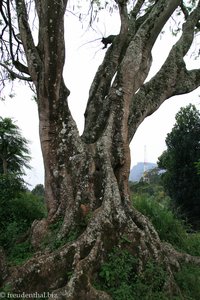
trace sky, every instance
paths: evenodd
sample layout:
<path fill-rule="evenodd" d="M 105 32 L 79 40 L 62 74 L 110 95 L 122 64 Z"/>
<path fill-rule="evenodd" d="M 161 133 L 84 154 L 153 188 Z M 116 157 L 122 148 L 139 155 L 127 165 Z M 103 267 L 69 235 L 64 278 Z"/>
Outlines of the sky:
<path fill-rule="evenodd" d="M 102 46 L 100 40 L 94 41 L 95 39 L 112 34 L 117 34 L 119 30 L 119 20 L 117 14 L 110 18 L 106 17 L 96 27 L 92 32 L 82 28 L 81 23 L 72 15 L 68 13 L 66 27 L 66 39 L 68 46 L 66 50 L 66 61 L 64 73 L 65 82 L 71 93 L 69 99 L 69 105 L 73 116 L 77 123 L 80 133 L 82 132 L 84 124 L 84 112 L 88 96 L 89 88 L 96 71 L 104 56 L 106 50 L 102 50 Z M 200 89 L 189 94 L 180 96 L 176 96 L 164 102 L 158 110 L 153 114 L 145 119 L 138 129 L 131 143 L 131 167 L 139 162 L 143 161 L 156 163 L 158 158 L 166 148 L 165 141 L 166 136 L 171 130 L 175 122 L 175 116 L 181 107 L 191 103 L 195 104 L 198 109 L 200 109 Z M 44 174 L 38 129 L 39 124 L 37 112 L 37 106 L 35 102 L 32 98 L 33 95 L 31 91 L 21 83 L 16 85 L 14 91 L 16 96 L 12 98 L 7 97 L 6 101 L 0 103 L 0 116 L 5 117 L 12 117 L 20 128 L 23 136 L 30 141 L 31 161 L 32 170 L 27 170 L 26 180 L 32 188 L 37 184 L 43 183 L 44 179 Z M 164 36 L 159 37 L 153 49 L 153 65 L 147 80 L 157 72 L 166 58 L 169 51 L 177 38 L 172 36 L 170 32 Z M 190 61 L 188 68 L 200 68 L 200 61 L 191 61 L 190 57 L 192 53 L 189 53 L 185 61 Z M 8 86 L 5 93 L 9 94 L 9 88 Z"/>

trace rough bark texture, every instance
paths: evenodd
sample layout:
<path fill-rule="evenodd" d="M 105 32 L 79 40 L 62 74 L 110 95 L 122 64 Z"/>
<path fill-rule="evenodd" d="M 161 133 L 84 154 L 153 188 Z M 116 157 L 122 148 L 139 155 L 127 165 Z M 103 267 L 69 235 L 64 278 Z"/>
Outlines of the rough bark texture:
<path fill-rule="evenodd" d="M 40 248 L 41 242 L 50 232 L 49 225 L 63 219 L 62 227 L 57 238 L 62 239 L 70 235 L 73 230 L 79 228 L 79 235 L 75 241 L 69 242 L 54 252 L 39 252 L 24 265 L 9 272 L 6 280 L 12 287 L 14 292 L 54 292 L 58 299 L 112 299 L 105 292 L 96 290 L 92 285 L 94 275 L 114 245 L 120 246 L 120 237 L 126 235 L 131 242 L 127 247 L 130 252 L 139 259 L 141 269 L 149 258 L 165 263 L 169 274 L 168 289 L 169 293 L 176 289 L 173 279 L 173 269 L 177 270 L 181 261 L 185 260 L 200 263 L 200 259 L 177 253 L 168 245 L 162 244 L 155 230 L 147 219 L 131 207 L 128 183 L 130 164 L 129 144 L 137 128 L 144 118 L 156 110 L 165 100 L 174 95 L 189 92 L 200 85 L 200 70 L 187 71 L 183 58 L 193 42 L 194 28 L 199 20 L 200 12 L 199 4 L 191 14 L 183 26 L 182 35 L 171 51 L 160 71 L 149 82 L 144 83 L 151 66 L 151 50 L 161 30 L 181 1 L 175 0 L 158 0 L 141 16 L 137 16 L 144 1 L 137 1 L 131 13 L 127 13 L 127 1 L 117 1 L 121 20 L 120 32 L 106 52 L 104 60 L 98 70 L 91 86 L 85 116 L 85 129 L 82 136 L 79 135 L 76 125 L 70 113 L 67 101 L 70 92 L 65 85 L 62 75 L 65 58 L 64 33 L 64 17 L 67 1 L 50 0 L 35 0 L 36 8 L 39 19 L 39 44 L 35 47 L 28 22 L 24 0 L 16 0 L 19 28 L 27 60 L 29 72 L 37 91 L 41 143 L 45 168 L 45 184 L 48 218 L 32 225 L 32 242 L 36 250 Z M 85 225 L 80 229 L 81 221 Z"/>
<path fill-rule="evenodd" d="M 1 246 L 0 248 L 0 285 L 2 285 L 2 284 L 6 278 L 8 273 L 8 268 L 6 260 L 6 256 L 4 252 L 4 250 Z"/>

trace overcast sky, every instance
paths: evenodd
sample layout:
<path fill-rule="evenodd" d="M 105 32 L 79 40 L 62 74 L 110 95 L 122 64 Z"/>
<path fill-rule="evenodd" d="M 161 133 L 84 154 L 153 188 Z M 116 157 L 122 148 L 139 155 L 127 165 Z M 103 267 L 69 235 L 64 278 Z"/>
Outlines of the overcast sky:
<path fill-rule="evenodd" d="M 73 115 L 78 125 L 80 132 L 83 130 L 84 120 L 83 116 L 87 100 L 90 85 L 98 66 L 102 60 L 106 50 L 102 50 L 102 46 L 100 40 L 84 45 L 85 42 L 90 42 L 96 38 L 101 38 L 102 35 L 107 36 L 111 34 L 117 34 L 119 30 L 119 21 L 117 15 L 110 18 L 106 18 L 101 24 L 96 27 L 96 31 L 86 32 L 76 18 L 69 14 L 66 26 L 66 34 L 68 46 L 66 50 L 66 62 L 64 75 L 67 85 L 71 92 L 69 99 L 69 104 Z M 200 110 L 200 88 L 192 93 L 186 95 L 174 97 L 166 101 L 154 114 L 147 118 L 139 127 L 131 144 L 131 167 L 137 163 L 145 160 L 149 162 L 157 162 L 157 159 L 165 149 L 165 139 L 168 132 L 170 132 L 175 122 L 175 116 L 181 107 L 193 102 Z M 32 167 L 32 171 L 27 171 L 27 176 L 26 180 L 34 187 L 36 184 L 43 183 L 44 172 L 38 133 L 38 120 L 36 103 L 32 99 L 32 92 L 21 84 L 15 88 L 16 97 L 11 100 L 8 96 L 6 102 L 0 102 L 0 115 L 3 117 L 12 117 L 16 122 L 22 131 L 22 135 L 30 141 L 30 147 L 32 159 L 31 163 Z M 153 66 L 150 73 L 149 78 L 155 74 L 159 69 L 164 61 L 172 45 L 177 39 L 170 34 L 167 34 L 167 38 L 163 37 L 159 38 L 153 50 Z M 189 64 L 189 68 L 200 68 L 200 61 L 196 60 Z M 144 148 L 146 148 L 146 156 L 144 159 Z M 189 61 L 190 53 L 187 57 Z"/>

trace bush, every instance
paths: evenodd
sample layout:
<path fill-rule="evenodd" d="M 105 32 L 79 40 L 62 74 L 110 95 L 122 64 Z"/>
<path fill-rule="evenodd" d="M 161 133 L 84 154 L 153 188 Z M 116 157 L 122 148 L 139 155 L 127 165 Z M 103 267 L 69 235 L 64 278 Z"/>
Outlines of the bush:
<path fill-rule="evenodd" d="M 175 276 L 176 281 L 180 288 L 183 295 L 183 299 L 191 300 L 195 300 L 199 299 L 200 293 L 200 268 L 197 266 L 186 264 L 184 265 L 183 265 L 181 269 Z"/>
<path fill-rule="evenodd" d="M 149 218 L 157 231 L 161 240 L 171 243 L 173 246 L 179 250 L 187 252 L 193 255 L 200 255 L 200 233 L 187 233 L 191 229 L 180 219 L 167 207 L 157 202 L 152 198 L 147 198 L 144 196 L 138 196 L 133 198 L 133 205 L 142 213 Z"/>
<path fill-rule="evenodd" d="M 106 291 L 111 295 L 114 300 L 138 300 L 139 298 L 145 300 L 161 299 L 166 300 L 168 299 L 164 292 L 162 290 L 165 282 L 167 278 L 166 273 L 163 267 L 158 265 L 154 261 L 149 261 L 146 265 L 143 272 L 138 275 L 137 272 L 138 266 L 138 262 L 136 258 L 126 250 L 118 248 L 114 248 L 112 252 L 108 256 L 107 261 L 102 265 L 100 269 L 98 278 L 95 283 L 95 287 Z"/>
<path fill-rule="evenodd" d="M 14 218 L 19 220 L 20 219 L 25 221 L 29 225 L 36 219 L 42 219 L 46 214 L 46 209 L 40 197 L 36 196 L 29 192 L 23 192 L 18 198 L 13 200 L 12 203 L 12 207 Z"/>
<path fill-rule="evenodd" d="M 134 207 L 150 219 L 158 233 L 161 240 L 167 241 L 168 242 L 172 244 L 178 248 L 182 248 L 183 244 L 183 240 L 187 239 L 187 234 L 183 221 L 180 220 L 175 217 L 171 210 L 153 200 L 154 199 L 143 197 L 145 196 L 139 197 L 139 196 L 133 200 Z"/>
<path fill-rule="evenodd" d="M 17 265 L 21 264 L 28 259 L 32 257 L 33 253 L 33 249 L 29 241 L 27 241 L 17 244 L 15 244 L 10 251 L 8 258 L 9 259 L 9 263 L 13 265 Z"/>
<path fill-rule="evenodd" d="M 40 198 L 30 193 L 26 192 L 22 181 L 18 178 L 13 175 L 0 175 L 0 188 L 1 192 L 0 197 L 0 245 L 5 249 L 7 254 L 10 255 L 14 248 L 16 243 L 24 236 L 34 220 L 43 218 L 45 215 L 45 208 L 43 203 Z M 23 243 L 20 247 L 24 247 Z M 21 255 L 21 251 L 20 249 L 19 255 Z"/>

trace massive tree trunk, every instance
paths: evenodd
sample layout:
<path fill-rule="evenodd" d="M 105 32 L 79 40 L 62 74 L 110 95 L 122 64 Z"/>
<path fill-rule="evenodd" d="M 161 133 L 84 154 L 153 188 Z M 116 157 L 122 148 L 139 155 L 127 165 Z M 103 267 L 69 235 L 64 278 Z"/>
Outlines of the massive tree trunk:
<path fill-rule="evenodd" d="M 40 26 L 38 47 L 35 47 L 29 28 L 24 1 L 16 0 L 19 27 L 31 77 L 36 86 L 40 125 L 40 136 L 45 168 L 45 185 L 48 220 L 33 223 L 32 239 L 39 242 L 34 244 L 37 248 L 43 238 L 49 234 L 49 225 L 63 219 L 58 239 L 66 238 L 73 230 L 78 230 L 77 240 L 66 244 L 55 252 L 39 254 L 7 277 L 7 283 L 11 283 L 14 291 L 29 292 L 55 291 L 59 299 L 111 299 L 107 294 L 92 287 L 92 278 L 100 265 L 114 245 L 119 245 L 123 235 L 131 241 L 127 247 L 131 253 L 139 258 L 141 268 L 149 258 L 153 258 L 159 262 L 164 259 L 169 275 L 168 289 L 172 291 L 173 280 L 172 269 L 178 268 L 180 260 L 193 260 L 188 256 L 179 254 L 166 245 L 162 244 L 155 230 L 147 219 L 131 207 L 128 183 L 130 164 L 130 154 L 129 145 L 136 130 L 145 117 L 155 111 L 165 100 L 174 95 L 189 92 L 200 85 L 200 70 L 187 71 L 183 58 L 193 42 L 194 29 L 199 19 L 200 13 L 199 5 L 188 18 L 184 25 L 181 37 L 173 47 L 161 70 L 148 82 L 144 83 L 151 66 L 151 50 L 162 28 L 181 2 L 177 0 L 158 0 L 142 16 L 137 17 L 144 1 L 138 1 L 131 13 L 127 13 L 127 0 L 117 1 L 121 20 L 121 30 L 107 51 L 92 83 L 85 115 L 85 129 L 81 137 L 71 114 L 67 102 L 69 94 L 62 75 L 65 57 L 64 34 L 64 14 L 68 0 L 60 1 L 35 1 Z M 66 272 L 71 272 L 72 276 L 67 279 Z"/>

